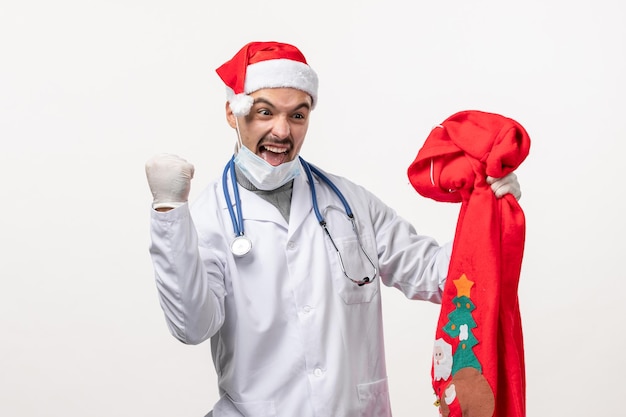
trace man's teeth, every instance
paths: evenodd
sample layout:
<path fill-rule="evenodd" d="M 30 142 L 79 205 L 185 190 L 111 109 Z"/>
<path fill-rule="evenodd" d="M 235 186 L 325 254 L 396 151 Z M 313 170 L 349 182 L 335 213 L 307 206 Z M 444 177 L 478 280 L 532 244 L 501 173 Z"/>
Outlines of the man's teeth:
<path fill-rule="evenodd" d="M 285 149 L 281 148 L 274 147 L 268 146 L 264 146 L 264 148 L 268 151 L 275 153 L 279 153 L 278 154 L 287 152 Z"/>

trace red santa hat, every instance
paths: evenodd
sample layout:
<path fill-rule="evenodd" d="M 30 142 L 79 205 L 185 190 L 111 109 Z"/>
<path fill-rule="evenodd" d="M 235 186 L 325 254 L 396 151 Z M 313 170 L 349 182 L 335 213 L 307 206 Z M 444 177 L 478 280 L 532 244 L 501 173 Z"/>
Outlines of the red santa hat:
<path fill-rule="evenodd" d="M 298 48 L 292 45 L 276 42 L 251 42 L 238 51 L 233 58 L 215 70 L 226 85 L 227 93 L 227 99 L 233 112 L 237 116 L 243 116 L 248 114 L 253 103 L 253 99 L 249 94 L 260 89 L 287 87 L 294 88 L 308 93 L 312 98 L 312 107 L 316 105 L 317 101 L 318 79 L 317 75 L 307 63 L 305 58 Z"/>

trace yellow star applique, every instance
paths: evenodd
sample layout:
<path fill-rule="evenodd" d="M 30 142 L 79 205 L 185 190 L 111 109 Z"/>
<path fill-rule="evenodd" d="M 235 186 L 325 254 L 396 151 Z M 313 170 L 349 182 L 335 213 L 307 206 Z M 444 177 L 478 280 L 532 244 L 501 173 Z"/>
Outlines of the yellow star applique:
<path fill-rule="evenodd" d="M 460 296 L 465 296 L 469 298 L 470 298 L 470 290 L 471 288 L 474 284 L 474 282 L 468 279 L 465 274 L 462 274 L 460 278 L 456 280 L 453 281 L 453 282 L 457 289 L 457 296 L 462 297 Z"/>

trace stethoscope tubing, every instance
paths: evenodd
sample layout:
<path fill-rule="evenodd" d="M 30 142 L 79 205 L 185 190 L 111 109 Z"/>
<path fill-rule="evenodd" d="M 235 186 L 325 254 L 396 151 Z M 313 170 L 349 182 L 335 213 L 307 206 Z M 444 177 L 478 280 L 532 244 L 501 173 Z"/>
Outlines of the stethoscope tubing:
<path fill-rule="evenodd" d="M 356 222 L 352 211 L 346 199 L 341 192 L 331 180 L 318 169 L 307 162 L 300 156 L 299 159 L 307 177 L 311 194 L 312 206 L 317 219 L 333 246 L 337 253 L 343 274 L 351 281 L 361 286 L 372 282 L 377 274 L 377 267 L 364 249 L 356 226 Z M 371 278 L 367 277 L 360 280 L 355 280 L 348 275 L 345 269 L 342 256 L 327 227 L 326 222 L 319 209 L 314 181 L 312 173 L 315 173 L 322 181 L 326 183 L 337 196 L 344 207 L 346 215 L 352 224 L 352 227 L 357 237 L 360 249 L 374 269 L 374 273 Z M 235 239 L 231 245 L 231 249 L 236 256 L 242 256 L 249 252 L 252 246 L 251 241 L 244 234 L 244 229 L 241 203 L 236 176 L 234 159 L 234 155 L 224 169 L 222 180 L 222 184 L 225 198 L 235 234 Z M 235 213 L 228 188 L 228 175 L 230 174 L 237 213 Z M 241 246 L 235 243 L 241 242 Z"/>
<path fill-rule="evenodd" d="M 240 197 L 236 177 L 234 159 L 234 155 L 229 162 L 225 166 L 222 179 L 223 190 L 234 231 L 236 236 L 244 236 L 244 231 L 243 218 Z M 232 206 L 233 206 L 228 188 L 228 183 L 227 178 L 230 171 L 231 180 L 235 201 L 235 205 L 237 212 L 237 216 L 235 213 Z"/>
<path fill-rule="evenodd" d="M 228 209 L 231 219 L 235 236 L 241 236 L 245 235 L 244 228 L 242 210 L 240 197 L 236 179 L 234 155 L 226 165 L 223 172 L 222 181 L 222 186 Z M 333 182 L 324 174 L 314 166 L 305 161 L 302 157 L 298 156 L 303 167 L 309 183 L 313 208 L 317 219 L 320 224 L 325 225 L 325 221 L 319 209 L 317 201 L 317 195 L 312 174 L 313 173 L 329 186 L 339 199 L 344 207 L 347 216 L 352 219 L 354 215 L 345 197 Z M 230 176 L 232 185 L 235 202 L 232 202 L 228 188 L 227 176 Z M 235 208 L 237 212 L 235 215 Z"/>
<path fill-rule="evenodd" d="M 353 213 L 347 201 L 343 195 L 333 182 L 324 174 L 318 169 L 307 162 L 301 157 L 299 157 L 301 163 L 305 171 L 310 186 L 312 201 L 312 205 L 317 218 L 320 224 L 325 224 L 325 221 L 319 210 L 314 182 L 311 172 L 313 172 L 329 186 L 341 201 L 344 207 L 346 214 L 349 218 L 353 218 Z"/>

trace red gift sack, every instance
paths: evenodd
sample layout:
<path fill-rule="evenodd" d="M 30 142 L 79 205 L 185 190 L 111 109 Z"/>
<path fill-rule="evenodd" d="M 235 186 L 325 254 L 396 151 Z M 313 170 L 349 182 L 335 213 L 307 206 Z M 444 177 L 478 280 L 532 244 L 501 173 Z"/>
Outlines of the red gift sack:
<path fill-rule="evenodd" d="M 408 177 L 416 191 L 426 197 L 445 202 L 461 202 L 448 275 L 445 285 L 433 352 L 432 381 L 442 417 L 525 417 L 525 372 L 522 327 L 517 293 L 525 240 L 525 216 L 516 199 L 510 193 L 498 200 L 486 180 L 487 176 L 501 178 L 516 169 L 528 155 L 531 140 L 524 128 L 515 120 L 496 114 L 477 111 L 462 111 L 451 116 L 433 129 L 408 170 Z"/>

